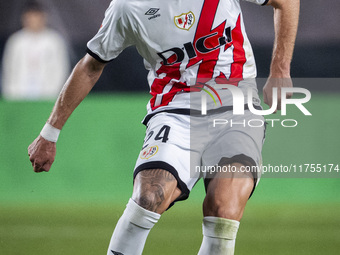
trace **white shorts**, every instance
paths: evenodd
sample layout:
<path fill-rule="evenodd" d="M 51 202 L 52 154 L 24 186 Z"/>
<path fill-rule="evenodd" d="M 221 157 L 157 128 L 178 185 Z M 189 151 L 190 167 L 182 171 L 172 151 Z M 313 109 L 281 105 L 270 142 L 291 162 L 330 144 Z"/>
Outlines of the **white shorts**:
<path fill-rule="evenodd" d="M 137 160 L 134 173 L 134 177 L 141 171 L 149 169 L 163 169 L 172 173 L 178 182 L 178 187 L 182 190 L 182 195 L 178 200 L 182 200 L 187 198 L 192 188 L 201 177 L 206 177 L 204 169 L 217 165 L 222 162 L 230 164 L 236 162 L 249 166 L 257 166 L 261 165 L 261 152 L 264 139 L 265 129 L 265 123 L 262 116 L 254 115 L 247 109 L 244 115 L 234 116 L 231 111 L 211 115 L 195 117 L 187 115 L 164 112 L 159 113 L 152 117 L 148 122 L 143 148 L 140 153 Z M 253 175 L 255 180 L 255 186 L 259 179 L 260 175 Z"/>

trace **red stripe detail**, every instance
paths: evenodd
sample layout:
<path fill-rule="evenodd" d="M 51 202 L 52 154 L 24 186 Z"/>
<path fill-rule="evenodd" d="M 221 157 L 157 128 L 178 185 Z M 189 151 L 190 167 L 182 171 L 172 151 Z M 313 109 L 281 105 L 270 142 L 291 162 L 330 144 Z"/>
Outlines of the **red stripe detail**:
<path fill-rule="evenodd" d="M 179 80 L 181 75 L 179 70 L 180 64 L 181 63 L 176 63 L 175 65 L 169 66 L 162 65 L 156 72 L 158 76 L 164 73 L 167 75 L 163 78 L 157 78 L 154 80 L 152 85 L 150 94 L 152 95 L 150 102 L 152 110 L 154 110 L 159 107 L 162 106 L 168 105 L 172 100 L 172 99 L 177 92 L 182 90 L 183 87 L 187 87 L 187 85 L 183 83 L 175 83 L 172 88 L 171 91 L 166 94 L 163 95 L 161 104 L 156 106 L 155 107 L 156 96 L 163 93 L 163 91 L 166 85 L 170 83 L 172 79 L 174 79 Z"/>
<path fill-rule="evenodd" d="M 243 80 L 243 69 L 244 65 L 246 62 L 246 58 L 245 51 L 243 47 L 244 41 L 244 37 L 242 33 L 241 24 L 241 15 L 239 15 L 236 24 L 235 28 L 232 31 L 232 42 L 231 42 L 234 47 L 233 52 L 233 62 L 231 65 L 231 73 L 229 79 L 225 76 L 225 74 L 221 72 L 220 74 L 215 80 L 217 84 L 227 84 L 237 86 L 240 81 Z M 229 45 L 230 46 L 231 45 L 227 44 L 226 47 Z"/>
<path fill-rule="evenodd" d="M 239 15 L 236 25 L 236 26 L 232 31 L 233 47 L 234 45 L 233 56 L 233 62 L 231 65 L 231 71 L 230 80 L 234 81 L 238 81 L 242 80 L 243 76 L 243 69 L 244 65 L 246 62 L 246 56 L 245 51 L 243 47 L 244 41 L 244 37 L 242 33 L 241 24 L 241 15 Z"/>
<path fill-rule="evenodd" d="M 151 87 L 151 92 L 152 98 L 150 102 L 153 111 L 159 107 L 168 105 L 176 94 L 181 91 L 185 91 L 189 92 L 190 88 L 184 83 L 175 82 L 171 90 L 171 91 L 163 95 L 161 105 L 155 106 L 156 97 L 158 94 L 162 94 L 165 86 L 173 79 L 180 80 L 180 62 L 170 66 L 163 66 L 157 71 L 157 75 L 164 73 L 167 75 L 162 79 L 155 79 Z M 219 26 L 212 30 L 212 26 L 214 21 L 217 8 L 220 0 L 206 0 L 203 5 L 196 31 L 195 37 L 193 42 L 195 46 L 198 39 L 209 34 L 216 32 L 216 35 L 206 40 L 205 45 L 209 48 L 213 48 L 219 45 L 218 38 L 223 36 L 226 22 L 221 23 Z M 196 52 L 198 56 L 190 60 L 186 67 L 187 68 L 200 62 L 200 64 L 197 76 L 200 82 L 206 82 L 213 77 L 214 69 L 217 62 L 220 51 L 220 49 L 213 50 L 207 54 Z M 175 61 L 173 57 L 169 60 Z"/>
<path fill-rule="evenodd" d="M 202 37 L 213 33 L 217 34 L 211 37 L 205 41 L 205 46 L 208 48 L 214 48 L 219 45 L 218 38 L 222 37 L 225 29 L 226 21 L 223 22 L 213 30 L 212 28 L 216 13 L 220 0 L 206 0 L 203 5 L 196 31 L 195 37 L 193 42 L 194 46 L 198 40 Z M 214 69 L 218 60 L 220 49 L 217 49 L 212 51 L 207 54 L 197 52 L 197 58 L 191 59 L 187 65 L 187 68 L 196 64 L 200 62 L 198 71 L 197 76 L 197 80 L 204 83 L 208 81 L 213 78 Z"/>

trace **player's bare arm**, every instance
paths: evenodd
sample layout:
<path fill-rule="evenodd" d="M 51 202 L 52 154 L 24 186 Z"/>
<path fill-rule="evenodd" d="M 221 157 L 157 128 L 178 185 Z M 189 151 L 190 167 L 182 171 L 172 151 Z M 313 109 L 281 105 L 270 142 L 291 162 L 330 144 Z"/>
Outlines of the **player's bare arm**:
<path fill-rule="evenodd" d="M 300 0 L 269 0 L 268 4 L 274 7 L 274 18 L 275 38 L 273 50 L 273 54 L 270 68 L 270 72 L 268 80 L 263 90 L 264 102 L 271 106 L 272 104 L 272 89 L 276 87 L 278 90 L 278 105 L 277 109 L 280 110 L 281 102 L 281 92 L 280 88 L 285 87 L 291 87 L 293 86 L 290 75 L 290 66 L 293 54 L 298 25 L 300 5 Z M 291 96 L 291 94 L 287 94 L 287 96 Z"/>
<path fill-rule="evenodd" d="M 58 98 L 51 114 L 47 122 L 53 127 L 57 129 L 61 129 L 71 114 L 91 90 L 99 78 L 105 66 L 105 65 L 87 54 L 85 57 L 78 62 L 69 78 L 65 84 Z M 56 155 L 56 143 L 46 140 L 40 135 L 39 135 L 28 148 L 28 152 L 34 171 L 37 172 L 49 171 Z"/>

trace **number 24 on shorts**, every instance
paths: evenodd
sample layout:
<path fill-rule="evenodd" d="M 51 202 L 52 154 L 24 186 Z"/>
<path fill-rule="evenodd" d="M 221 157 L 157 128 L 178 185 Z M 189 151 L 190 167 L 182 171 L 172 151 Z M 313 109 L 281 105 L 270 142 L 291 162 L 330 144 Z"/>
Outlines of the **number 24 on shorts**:
<path fill-rule="evenodd" d="M 154 138 L 155 141 L 161 140 L 161 142 L 165 143 L 167 142 L 170 131 L 170 126 L 166 125 L 162 126 L 162 127 Z M 153 136 L 154 135 L 154 131 L 150 131 L 146 137 L 144 141 L 143 148 L 141 149 L 143 149 L 149 146 L 148 142 Z"/>

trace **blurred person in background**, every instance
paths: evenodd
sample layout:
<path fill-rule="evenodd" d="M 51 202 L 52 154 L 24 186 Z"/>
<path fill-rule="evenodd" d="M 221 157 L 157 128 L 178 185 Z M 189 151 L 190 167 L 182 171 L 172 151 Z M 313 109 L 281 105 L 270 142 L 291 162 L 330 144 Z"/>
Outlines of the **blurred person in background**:
<path fill-rule="evenodd" d="M 47 14 L 43 5 L 36 1 L 28 1 L 24 6 L 21 18 L 23 28 L 12 35 L 8 40 L 5 47 L 3 61 L 3 68 L 2 93 L 3 98 L 10 100 L 48 100 L 57 98 L 63 84 L 69 74 L 70 64 L 66 45 L 62 37 L 56 32 L 47 27 Z"/>

